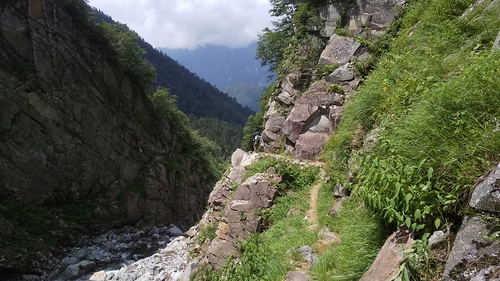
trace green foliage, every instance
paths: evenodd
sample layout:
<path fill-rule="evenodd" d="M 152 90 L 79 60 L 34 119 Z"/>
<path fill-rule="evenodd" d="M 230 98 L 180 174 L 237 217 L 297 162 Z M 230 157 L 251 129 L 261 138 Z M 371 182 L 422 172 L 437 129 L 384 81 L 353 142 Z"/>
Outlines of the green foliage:
<path fill-rule="evenodd" d="M 146 51 L 140 47 L 137 43 L 139 36 L 134 32 L 129 29 L 126 25 L 117 23 L 112 24 L 104 22 L 99 24 L 99 25 L 103 33 L 108 39 L 116 55 L 118 64 L 130 75 L 136 79 L 144 89 L 148 89 L 156 77 L 156 71 L 153 66 L 142 58 Z"/>
<path fill-rule="evenodd" d="M 262 133 L 263 128 L 264 124 L 264 114 L 267 110 L 267 106 L 273 93 L 275 92 L 277 87 L 277 83 L 272 83 L 267 89 L 265 93 L 261 96 L 260 101 L 260 111 L 253 115 L 250 115 L 243 129 L 243 137 L 241 143 L 241 148 L 244 150 L 249 151 L 253 150 L 253 141 L 254 133 L 257 132 Z"/>
<path fill-rule="evenodd" d="M 240 246 L 240 256 L 238 260 L 233 259 L 229 259 L 227 264 L 222 269 L 221 273 L 214 271 L 207 274 L 203 280 L 252 280 L 256 281 L 265 280 L 283 280 L 287 272 L 293 269 L 293 265 L 289 262 L 291 258 L 289 250 L 303 246 L 312 244 L 316 238 L 316 233 L 306 230 L 306 222 L 301 218 L 295 217 L 282 221 L 262 234 L 249 237 Z"/>
<path fill-rule="evenodd" d="M 466 16 L 457 18 L 474 1 L 462 1 L 423 0 L 411 2 L 406 13 L 397 23 L 401 30 L 380 44 L 379 48 L 386 49 L 375 69 L 366 79 L 351 103 L 346 106 L 343 124 L 327 146 L 327 157 L 333 157 L 332 168 L 336 169 L 335 179 L 341 182 L 345 181 L 348 165 L 349 153 L 364 134 L 378 127 L 377 145 L 369 152 L 372 156 L 360 161 L 360 169 L 356 172 L 354 180 L 357 189 L 369 208 L 395 224 L 405 224 L 420 233 L 438 228 L 447 221 L 454 220 L 463 208 L 469 188 L 482 173 L 498 160 L 497 152 L 500 148 L 500 138 L 498 121 L 500 117 L 499 84 L 495 77 L 500 77 L 499 61 L 500 54 L 489 51 L 500 26 L 498 7 L 485 11 L 489 3 L 484 3 Z"/>
<path fill-rule="evenodd" d="M 221 150 L 216 155 L 225 159 L 228 159 L 231 155 L 239 146 L 243 137 L 242 126 L 236 124 L 231 122 L 222 121 L 215 118 L 197 117 L 193 115 L 189 115 L 190 124 L 193 129 L 199 132 L 200 135 L 211 140 L 219 146 Z"/>
<path fill-rule="evenodd" d="M 332 93 L 344 94 L 345 93 L 344 89 L 340 86 L 336 84 L 329 84 L 327 88 L 327 92 Z"/>
<path fill-rule="evenodd" d="M 427 226 L 429 231 L 440 227 L 441 213 L 457 202 L 457 193 L 449 193 L 436 184 L 432 184 L 433 172 L 433 167 L 426 168 L 424 160 L 416 166 L 404 164 L 406 161 L 396 156 L 386 159 L 380 159 L 368 156 L 363 161 L 360 167 L 358 178 L 359 183 L 354 188 L 354 192 L 360 195 L 368 208 L 385 219 L 389 223 L 393 223 L 397 226 L 405 224 L 411 231 L 416 233 L 422 230 Z"/>
<path fill-rule="evenodd" d="M 0 229 L 0 249 L 2 249 L 2 254 L 16 257 L 17 258 L 2 262 L 2 266 L 16 268 L 27 272 L 33 269 L 32 262 L 41 258 L 40 254 L 49 251 L 57 255 L 60 246 L 65 246 L 73 244 L 79 235 L 85 234 L 86 230 L 90 230 L 95 223 L 94 218 L 92 214 L 96 207 L 95 203 L 88 201 L 72 204 L 67 204 L 60 206 L 34 206 L 25 204 L 13 198 L 8 198 L 0 201 L 0 222 L 2 226 Z"/>
<path fill-rule="evenodd" d="M 339 64 L 318 64 L 316 67 L 316 73 L 317 79 L 321 79 L 329 75 L 339 67 Z"/>
<path fill-rule="evenodd" d="M 185 156 L 193 160 L 197 163 L 208 169 L 214 179 L 219 177 L 225 169 L 223 161 L 221 157 L 221 148 L 215 143 L 207 138 L 202 136 L 196 131 L 190 130 L 188 117 L 176 107 L 176 97 L 170 94 L 167 88 L 159 87 L 149 98 L 155 113 L 160 122 L 165 122 L 167 123 L 171 133 L 175 136 L 182 147 L 182 154 L 181 158 Z M 169 167 L 174 170 L 179 170 L 179 164 L 185 160 L 172 158 L 165 160 L 170 163 Z"/>
<path fill-rule="evenodd" d="M 317 180 L 317 176 L 319 172 L 319 167 L 312 168 L 299 165 L 300 164 L 290 163 L 286 160 L 273 157 L 266 157 L 246 167 L 246 173 L 243 179 L 246 179 L 258 173 L 263 172 L 269 168 L 273 167 L 282 178 L 281 182 L 278 186 L 280 190 L 284 191 L 289 190 L 297 191 L 312 184 L 313 182 Z"/>
<path fill-rule="evenodd" d="M 265 28 L 259 38 L 257 45 L 256 58 L 261 59 L 263 65 L 268 65 L 271 71 L 282 74 L 284 74 L 293 69 L 308 68 L 314 67 L 319 53 L 324 45 L 319 39 L 319 32 L 323 24 L 318 12 L 318 7 L 325 4 L 328 1 L 314 1 L 310 0 L 306 1 L 288 0 L 271 0 L 272 6 L 271 15 L 280 19 L 277 21 L 273 22 L 274 29 Z"/>
<path fill-rule="evenodd" d="M 217 227 L 215 224 L 209 224 L 200 230 L 200 233 L 196 238 L 197 243 L 202 244 L 205 240 L 209 239 L 213 239 L 216 237 L 216 233 Z"/>
<path fill-rule="evenodd" d="M 178 97 L 177 104 L 178 108 L 187 115 L 193 115 L 199 118 L 214 118 L 218 120 L 229 122 L 240 126 L 244 125 L 248 117 L 253 112 L 249 108 L 241 106 L 235 99 L 222 92 L 206 81 L 197 76 L 171 58 L 160 52 L 142 40 L 139 41 L 140 46 L 146 50 L 144 57 L 157 69 L 157 79 L 153 85 L 168 88 L 172 94 Z"/>
<path fill-rule="evenodd" d="M 179 135 L 181 139 L 188 138 L 189 133 L 188 126 L 188 119 L 186 115 L 181 111 L 177 108 L 176 103 L 177 97 L 173 95 L 172 96 L 167 88 L 159 87 L 153 94 L 149 96 L 152 106 L 153 104 L 154 111 L 158 118 L 167 122 L 172 129 L 172 131 Z"/>

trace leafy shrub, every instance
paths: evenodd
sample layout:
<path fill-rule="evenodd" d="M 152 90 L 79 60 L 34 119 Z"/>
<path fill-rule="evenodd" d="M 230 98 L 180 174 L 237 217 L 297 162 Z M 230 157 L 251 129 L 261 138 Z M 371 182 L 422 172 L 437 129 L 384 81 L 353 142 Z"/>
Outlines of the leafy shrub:
<path fill-rule="evenodd" d="M 329 75 L 340 66 L 336 63 L 334 64 L 318 64 L 316 67 L 316 71 L 317 79 L 321 79 Z"/>
<path fill-rule="evenodd" d="M 426 169 L 424 165 L 425 161 L 421 161 L 417 166 L 404 164 L 404 160 L 396 156 L 388 159 L 382 159 L 375 157 L 368 156 L 363 160 L 357 177 L 359 182 L 354 188 L 354 192 L 361 196 L 367 207 L 382 217 L 389 223 L 393 223 L 398 226 L 404 224 L 411 230 L 417 232 L 434 223 L 435 228 L 440 227 L 441 217 L 441 210 L 445 209 L 451 205 L 456 203 L 457 199 L 456 194 L 449 194 L 432 182 L 433 172 L 432 166 Z"/>
<path fill-rule="evenodd" d="M 344 94 L 345 93 L 344 89 L 340 86 L 336 84 L 329 84 L 327 88 L 327 92 L 332 93 Z"/>
<path fill-rule="evenodd" d="M 139 38 L 138 34 L 130 30 L 126 25 L 117 23 L 113 24 L 105 22 L 101 22 L 99 26 L 102 32 L 109 41 L 115 53 L 118 64 L 130 75 L 137 80 L 144 89 L 149 89 L 151 84 L 156 77 L 156 70 L 151 64 L 142 58 L 146 51 L 138 45 L 137 42 Z"/>

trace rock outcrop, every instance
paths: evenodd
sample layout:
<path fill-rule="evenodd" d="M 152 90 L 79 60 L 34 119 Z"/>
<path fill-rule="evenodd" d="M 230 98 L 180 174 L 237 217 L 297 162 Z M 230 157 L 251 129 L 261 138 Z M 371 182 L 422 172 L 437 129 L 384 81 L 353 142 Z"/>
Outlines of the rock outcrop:
<path fill-rule="evenodd" d="M 354 68 L 354 62 L 367 60 L 371 55 L 359 42 L 352 38 L 334 34 L 334 30 L 339 27 L 344 28 L 354 35 L 370 39 L 384 34 L 389 22 L 395 18 L 397 14 L 394 8 L 403 6 L 404 0 L 385 1 L 375 0 L 365 0 L 354 3 L 335 3 L 327 5 L 320 10 L 320 15 L 325 21 L 325 25 L 322 35 L 329 38 L 328 43 L 320 56 L 319 63 L 338 67 L 325 77 L 317 77 L 300 71 L 296 71 L 289 74 L 281 81 L 280 87 L 271 100 L 265 117 L 266 123 L 262 134 L 264 143 L 265 151 L 274 152 L 283 147 L 298 158 L 309 159 L 316 157 L 341 121 L 344 101 L 352 95 L 360 83 L 360 78 Z M 309 84 L 313 79 L 317 79 L 316 83 Z"/>
<path fill-rule="evenodd" d="M 193 227 L 187 232 L 192 242 L 191 250 L 197 257 L 191 260 L 192 267 L 209 266 L 217 269 L 224 265 L 229 257 L 235 257 L 239 256 L 238 244 L 251 234 L 260 232 L 262 228 L 262 213 L 267 208 L 271 207 L 277 189 L 276 185 L 282 180 L 271 168 L 264 173 L 258 173 L 242 182 L 243 175 L 247 172 L 244 168 L 256 160 L 256 154 L 250 154 L 239 149 L 232 154 L 232 166 L 227 175 L 216 184 L 209 198 L 209 208 L 197 225 Z"/>
<path fill-rule="evenodd" d="M 405 0 L 359 0 L 354 3 L 346 3 L 338 2 L 327 5 L 320 10 L 320 14 L 325 23 L 325 24 L 322 34 L 327 37 L 332 36 L 338 27 L 346 27 L 354 33 L 352 34 L 362 34 L 365 36 L 378 36 L 383 33 L 386 26 L 391 21 L 398 15 L 394 8 L 403 6 L 406 2 Z M 366 27 L 371 27 L 368 29 L 364 28 Z"/>
<path fill-rule="evenodd" d="M 476 185 L 469 204 L 474 210 L 476 214 L 470 214 L 465 217 L 455 239 L 452 249 L 446 262 L 442 280 L 497 280 L 500 276 L 500 264 L 499 260 L 500 252 L 500 221 L 498 214 L 500 211 L 500 188 L 499 184 L 500 180 L 500 164 L 493 169 L 483 181 Z"/>
<path fill-rule="evenodd" d="M 74 19 L 68 4 L 55 0 L 37 0 L 33 1 L 3 1 L 0 5 L 0 33 L 2 61 L 0 69 L 0 193 L 4 196 L 12 196 L 30 204 L 58 203 L 79 201 L 105 193 L 107 198 L 112 202 L 125 195 L 124 210 L 126 215 L 121 214 L 114 219 L 126 218 L 128 222 L 136 222 L 141 219 L 165 223 L 175 219 L 186 225 L 195 222 L 196 218 L 203 210 L 203 202 L 209 190 L 208 174 L 198 165 L 189 160 L 180 158 L 181 141 L 169 131 L 169 123 L 159 124 L 155 118 L 145 95 L 123 70 L 115 66 L 113 61 L 105 57 L 91 41 L 91 35 L 81 31 L 81 23 Z M 146 196 L 130 191 L 136 187 L 143 189 Z M 172 171 L 172 162 L 180 162 L 178 171 Z"/>

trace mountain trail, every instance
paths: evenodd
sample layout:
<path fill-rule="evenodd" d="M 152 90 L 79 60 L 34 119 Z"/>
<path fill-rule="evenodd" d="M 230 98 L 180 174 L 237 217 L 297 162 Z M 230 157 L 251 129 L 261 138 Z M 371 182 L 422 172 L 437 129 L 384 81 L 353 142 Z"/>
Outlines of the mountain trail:
<path fill-rule="evenodd" d="M 318 209 L 317 205 L 318 203 L 319 191 L 322 185 L 325 180 L 325 163 L 320 161 L 314 160 L 316 161 L 297 159 L 291 157 L 279 154 L 265 153 L 258 153 L 264 157 L 266 156 L 278 158 L 288 160 L 301 165 L 318 167 L 320 168 L 320 172 L 318 181 L 312 186 L 310 190 L 309 202 L 309 208 L 306 213 L 306 220 L 310 223 L 309 230 L 315 230 L 319 227 L 318 214 Z"/>

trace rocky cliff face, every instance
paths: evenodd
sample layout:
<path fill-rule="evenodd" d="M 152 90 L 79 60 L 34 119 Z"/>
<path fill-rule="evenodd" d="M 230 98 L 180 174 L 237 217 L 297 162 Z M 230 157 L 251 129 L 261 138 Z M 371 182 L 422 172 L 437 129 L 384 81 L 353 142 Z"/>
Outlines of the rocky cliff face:
<path fill-rule="evenodd" d="M 322 149 L 341 120 L 344 101 L 353 95 L 360 82 L 360 75 L 355 70 L 355 63 L 369 60 L 371 56 L 370 52 L 359 42 L 351 37 L 363 37 L 369 40 L 385 34 L 390 21 L 394 19 L 397 14 L 394 8 L 400 7 L 406 2 L 403 0 L 362 0 L 351 3 L 342 2 L 330 4 L 322 8 L 320 14 L 326 24 L 321 34 L 329 40 L 319 59 L 319 63 L 334 68 L 330 74 L 324 77 L 316 73 L 310 74 L 303 71 L 295 71 L 285 77 L 270 102 L 265 116 L 266 124 L 262 135 L 266 151 L 274 152 L 283 147 L 298 158 L 307 159 L 314 158 Z M 335 28 L 343 28 L 353 36 L 347 37 L 334 34 Z"/>
<path fill-rule="evenodd" d="M 210 174 L 200 165 L 181 155 L 181 140 L 170 132 L 168 121 L 160 122 L 155 119 L 144 92 L 132 79 L 101 51 L 103 42 L 85 25 L 86 21 L 78 18 L 82 11 L 78 10 L 79 1 L 37 0 L 1 1 L 0 7 L 0 198 L 15 198 L 32 205 L 48 204 L 59 205 L 94 198 L 99 205 L 94 211 L 96 223 L 103 222 L 114 224 L 145 222 L 168 223 L 174 222 L 184 226 L 194 223 L 202 212 L 211 184 Z"/>

